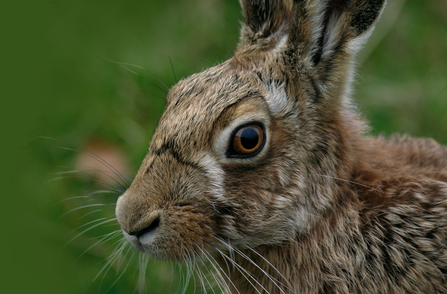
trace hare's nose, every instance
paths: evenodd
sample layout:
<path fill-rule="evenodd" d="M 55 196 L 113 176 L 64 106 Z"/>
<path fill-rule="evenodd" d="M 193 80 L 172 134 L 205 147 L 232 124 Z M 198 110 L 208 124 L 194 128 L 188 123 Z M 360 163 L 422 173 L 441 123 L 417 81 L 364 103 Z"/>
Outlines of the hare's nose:
<path fill-rule="evenodd" d="M 116 209 L 116 215 L 118 222 L 123 230 L 128 234 L 139 238 L 148 233 L 154 233 L 160 225 L 161 217 L 160 211 L 155 211 L 148 205 L 139 201 L 138 201 L 127 192 L 118 199 Z"/>
<path fill-rule="evenodd" d="M 144 235 L 148 233 L 151 233 L 156 231 L 160 224 L 160 217 L 158 216 L 153 220 L 146 226 L 139 230 L 135 230 L 127 233 L 130 235 L 131 235 L 135 236 L 139 238 Z"/>

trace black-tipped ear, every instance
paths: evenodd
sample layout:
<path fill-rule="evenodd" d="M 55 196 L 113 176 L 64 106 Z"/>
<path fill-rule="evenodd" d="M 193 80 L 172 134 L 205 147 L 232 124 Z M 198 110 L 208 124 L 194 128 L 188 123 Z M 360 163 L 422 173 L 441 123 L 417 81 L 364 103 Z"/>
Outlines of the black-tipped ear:
<path fill-rule="evenodd" d="M 354 52 L 364 43 L 372 30 L 374 24 L 379 17 L 384 6 L 385 0 L 295 0 L 292 17 L 293 23 L 290 30 L 290 42 L 297 48 L 301 48 L 300 55 L 310 57 L 316 66 L 322 59 L 329 57 L 338 51 L 341 50 Z"/>
<path fill-rule="evenodd" d="M 357 36 L 362 34 L 371 28 L 371 27 L 379 17 L 386 1 L 384 0 L 365 0 L 361 1 L 351 1 L 356 2 L 352 7 L 353 11 L 353 15 L 350 26 L 356 31 Z"/>
<path fill-rule="evenodd" d="M 282 26 L 287 25 L 290 20 L 291 13 L 293 4 L 293 0 L 240 0 L 240 1 L 245 19 L 245 25 L 249 30 L 241 37 L 250 39 L 244 41 L 255 41 L 260 38 L 266 38 L 279 30 Z"/>
<path fill-rule="evenodd" d="M 286 53 L 290 57 L 290 62 L 292 66 L 298 65 L 305 68 L 314 86 L 316 96 L 314 100 L 325 106 L 320 109 L 333 109 L 335 104 L 348 100 L 353 72 L 353 59 L 356 53 L 367 40 L 384 7 L 386 0 L 294 0 L 293 10 L 288 35 L 288 47 L 291 52 Z"/>
<path fill-rule="evenodd" d="M 384 6 L 385 0 L 329 0 L 326 7 L 319 42 L 317 45 L 317 52 L 314 57 L 314 62 L 317 64 L 322 59 L 328 59 L 339 50 L 343 48 L 352 52 L 358 51 L 360 47 L 367 39 L 374 26 L 375 22 L 379 17 Z"/>

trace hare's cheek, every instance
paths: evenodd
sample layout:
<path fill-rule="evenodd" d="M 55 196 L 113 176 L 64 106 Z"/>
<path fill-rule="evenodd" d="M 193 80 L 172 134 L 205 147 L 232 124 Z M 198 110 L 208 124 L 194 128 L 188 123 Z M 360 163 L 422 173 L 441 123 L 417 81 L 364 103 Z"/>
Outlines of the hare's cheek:
<path fill-rule="evenodd" d="M 211 154 L 204 152 L 198 153 L 198 155 L 196 160 L 200 167 L 205 171 L 205 175 L 207 179 L 207 192 L 214 198 L 220 201 L 224 202 L 228 199 L 225 198 L 225 190 L 223 186 L 224 178 L 225 180 L 225 175 L 224 171 L 221 166 L 215 158 Z"/>
<path fill-rule="evenodd" d="M 161 217 L 160 224 L 155 234 L 149 235 L 143 235 L 136 240 L 128 239 L 135 248 L 145 252 L 158 258 L 169 259 L 174 259 L 182 261 L 186 259 L 197 257 L 210 249 L 212 243 L 215 243 L 213 231 L 213 225 L 211 221 L 200 212 L 194 209 L 186 207 L 172 211 L 166 211 Z"/>

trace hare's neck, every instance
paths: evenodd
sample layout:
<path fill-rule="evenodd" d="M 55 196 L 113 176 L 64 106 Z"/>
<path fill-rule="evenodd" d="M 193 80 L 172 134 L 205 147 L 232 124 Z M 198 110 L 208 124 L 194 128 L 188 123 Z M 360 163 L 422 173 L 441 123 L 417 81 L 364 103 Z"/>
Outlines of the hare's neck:
<path fill-rule="evenodd" d="M 229 286 L 234 289 L 232 293 L 276 293 L 330 293 L 334 290 L 340 292 L 347 292 L 345 282 L 353 279 L 355 277 L 347 277 L 348 273 L 354 272 L 351 268 L 356 266 L 355 262 L 363 262 L 356 258 L 356 253 L 349 250 L 358 247 L 352 245 L 359 239 L 357 227 L 348 221 L 339 222 L 330 220 L 322 223 L 308 234 L 299 236 L 288 244 L 282 244 L 275 246 L 263 246 L 251 249 L 240 250 L 234 254 L 234 265 L 229 265 L 230 272 L 225 274 L 229 276 L 231 280 Z M 352 222 L 355 222 L 356 217 L 352 215 Z M 221 268 L 227 268 L 224 262 Z"/>

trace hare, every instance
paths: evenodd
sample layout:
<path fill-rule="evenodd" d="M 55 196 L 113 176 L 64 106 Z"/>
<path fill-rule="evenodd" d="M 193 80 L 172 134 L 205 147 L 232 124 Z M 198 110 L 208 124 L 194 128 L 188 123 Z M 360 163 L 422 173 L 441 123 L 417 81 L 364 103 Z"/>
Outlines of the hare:
<path fill-rule="evenodd" d="M 358 113 L 350 97 L 355 55 L 370 34 L 384 7 L 385 0 L 240 0 L 246 22 L 242 26 L 239 45 L 233 57 L 221 64 L 182 80 L 168 92 L 165 111 L 153 136 L 149 151 L 128 190 L 117 200 L 116 215 L 124 235 L 136 249 L 162 259 L 207 261 L 217 270 L 213 274 L 219 287 L 227 293 L 447 293 L 447 148 L 429 139 L 413 139 L 409 137 L 373 138 L 367 134 L 368 126 Z"/>

